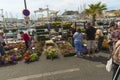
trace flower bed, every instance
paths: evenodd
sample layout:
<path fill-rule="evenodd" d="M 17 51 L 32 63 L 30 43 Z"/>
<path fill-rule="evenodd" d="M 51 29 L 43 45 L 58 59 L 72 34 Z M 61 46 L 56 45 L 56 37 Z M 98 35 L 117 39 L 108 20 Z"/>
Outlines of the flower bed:
<path fill-rule="evenodd" d="M 54 42 L 51 40 L 47 40 L 45 43 L 45 49 L 44 53 L 47 59 L 52 59 L 52 60 L 56 58 L 58 58 L 58 51 L 57 47 L 56 47 Z"/>
<path fill-rule="evenodd" d="M 37 54 L 38 53 L 33 53 L 28 50 L 29 51 L 25 51 L 27 52 L 22 56 L 23 61 L 26 63 L 37 61 L 38 61 L 39 57 Z"/>
<path fill-rule="evenodd" d="M 5 50 L 10 50 L 15 48 L 16 47 L 16 43 L 8 43 L 10 44 L 6 44 L 5 48 L 4 46 Z"/>
<path fill-rule="evenodd" d="M 61 41 L 62 42 L 57 42 L 57 44 L 61 52 L 61 53 L 64 57 L 71 56 L 75 55 L 75 50 L 69 42 Z"/>
<path fill-rule="evenodd" d="M 54 46 L 49 46 L 49 48 L 48 46 L 44 52 L 45 55 L 47 59 L 52 59 L 53 61 L 53 59 L 58 57 L 58 52 L 57 48 L 53 47 Z"/>
<path fill-rule="evenodd" d="M 1 56 L 0 60 L 0 64 L 5 64 L 16 63 L 16 56 L 12 55 L 3 55 L 5 56 Z"/>
<path fill-rule="evenodd" d="M 30 50 L 26 51 L 25 50 L 25 44 L 22 42 L 18 42 L 20 43 L 11 43 L 6 45 L 5 48 L 6 49 L 5 52 L 6 54 L 0 57 L 0 63 L 2 63 L 7 64 L 16 62 L 20 60 L 23 60 L 25 62 L 30 62 L 37 61 L 38 60 L 40 55 L 41 55 L 43 46 L 42 46 L 41 42 L 36 43 L 32 42 L 30 46 Z"/>

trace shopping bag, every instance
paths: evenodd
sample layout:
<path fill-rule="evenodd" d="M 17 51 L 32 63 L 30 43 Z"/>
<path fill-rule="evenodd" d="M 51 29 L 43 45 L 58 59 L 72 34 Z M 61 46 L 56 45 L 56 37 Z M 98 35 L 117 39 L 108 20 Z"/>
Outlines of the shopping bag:
<path fill-rule="evenodd" d="M 110 58 L 107 62 L 106 67 L 106 69 L 109 73 L 111 71 L 112 67 L 112 58 Z"/>

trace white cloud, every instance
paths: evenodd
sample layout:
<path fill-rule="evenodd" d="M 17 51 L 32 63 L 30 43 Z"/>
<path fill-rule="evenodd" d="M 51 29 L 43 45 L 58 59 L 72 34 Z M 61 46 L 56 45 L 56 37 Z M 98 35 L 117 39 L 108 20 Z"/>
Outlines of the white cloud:
<path fill-rule="evenodd" d="M 78 6 L 80 10 L 81 9 L 83 8 L 80 8 L 80 6 L 84 6 L 82 5 L 86 3 L 86 7 L 88 4 L 95 3 L 96 3 L 100 1 L 103 3 L 107 4 L 107 6 L 109 10 L 112 9 L 118 9 L 120 8 L 119 5 L 120 5 L 119 0 L 26 0 L 27 4 L 27 7 L 30 11 L 32 15 L 34 15 L 34 11 L 38 9 L 39 8 L 46 8 L 47 4 L 49 8 L 53 10 L 60 10 L 60 14 L 61 13 L 65 10 L 78 10 Z M 14 17 L 18 16 L 19 18 L 23 17 L 22 12 L 22 11 L 24 8 L 24 0 L 0 0 L 1 4 L 0 2 L 0 8 L 3 9 L 4 9 L 4 16 L 6 12 L 7 14 L 8 12 L 8 17 L 11 17 L 9 13 L 12 13 L 10 14 L 14 16 L 12 17 Z M 1 15 L 1 11 L 0 13 Z"/>

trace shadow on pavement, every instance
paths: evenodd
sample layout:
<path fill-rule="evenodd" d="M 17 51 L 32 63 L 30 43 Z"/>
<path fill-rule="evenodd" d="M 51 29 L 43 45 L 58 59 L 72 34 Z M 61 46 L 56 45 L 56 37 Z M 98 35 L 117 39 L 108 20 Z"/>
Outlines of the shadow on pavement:
<path fill-rule="evenodd" d="M 18 64 L 18 62 L 13 62 L 15 63 L 6 63 L 8 64 L 2 63 L 1 62 L 0 67 L 4 67 L 11 66 Z"/>
<path fill-rule="evenodd" d="M 100 62 L 104 64 L 106 64 L 106 63 L 108 59 L 108 58 L 103 56 L 99 56 L 91 57 L 83 56 L 82 58 L 87 60 L 96 62 Z"/>

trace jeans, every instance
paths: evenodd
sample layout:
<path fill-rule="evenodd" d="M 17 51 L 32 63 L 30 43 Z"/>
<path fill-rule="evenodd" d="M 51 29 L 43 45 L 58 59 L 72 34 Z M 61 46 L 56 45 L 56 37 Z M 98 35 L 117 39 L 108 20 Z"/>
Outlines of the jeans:
<path fill-rule="evenodd" d="M 2 56 L 6 53 L 5 52 L 4 46 L 1 46 L 0 49 L 0 56 Z"/>
<path fill-rule="evenodd" d="M 31 41 L 25 41 L 26 50 L 30 48 Z"/>
<path fill-rule="evenodd" d="M 113 73 L 112 80 L 113 80 L 114 77 L 119 66 L 119 65 L 113 62 Z M 119 75 L 120 73 L 120 69 L 119 69 L 117 74 L 114 80 L 118 80 Z"/>
<path fill-rule="evenodd" d="M 80 51 L 80 55 L 82 55 L 82 41 L 78 40 L 80 41 L 75 40 L 74 42 L 76 54 L 78 57 Z"/>

